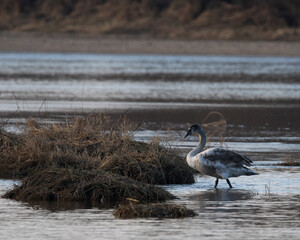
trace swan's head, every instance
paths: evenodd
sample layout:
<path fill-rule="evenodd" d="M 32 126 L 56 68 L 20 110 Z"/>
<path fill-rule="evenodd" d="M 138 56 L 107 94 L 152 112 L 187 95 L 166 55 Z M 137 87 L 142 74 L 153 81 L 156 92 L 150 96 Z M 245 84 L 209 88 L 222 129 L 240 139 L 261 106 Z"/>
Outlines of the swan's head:
<path fill-rule="evenodd" d="M 202 129 L 201 128 L 198 124 L 195 124 L 191 126 L 188 130 L 184 138 L 185 138 L 196 133 L 200 133 L 198 132 Z"/>

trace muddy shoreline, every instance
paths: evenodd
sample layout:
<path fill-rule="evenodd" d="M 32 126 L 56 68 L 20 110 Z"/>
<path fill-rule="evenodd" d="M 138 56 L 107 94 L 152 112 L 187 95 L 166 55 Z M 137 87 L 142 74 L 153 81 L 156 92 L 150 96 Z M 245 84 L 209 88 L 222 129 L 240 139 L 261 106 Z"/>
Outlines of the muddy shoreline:
<path fill-rule="evenodd" d="M 53 34 L 9 32 L 0 32 L 0 52 L 38 52 L 81 53 L 121 54 L 159 54 L 182 55 L 236 55 L 240 56 L 244 55 L 253 56 L 290 56 L 295 57 L 300 56 L 300 42 L 282 41 L 248 41 L 214 40 L 176 40 L 153 38 L 139 37 L 135 37 L 124 35 L 120 36 L 114 35 L 98 35 L 76 34 Z"/>

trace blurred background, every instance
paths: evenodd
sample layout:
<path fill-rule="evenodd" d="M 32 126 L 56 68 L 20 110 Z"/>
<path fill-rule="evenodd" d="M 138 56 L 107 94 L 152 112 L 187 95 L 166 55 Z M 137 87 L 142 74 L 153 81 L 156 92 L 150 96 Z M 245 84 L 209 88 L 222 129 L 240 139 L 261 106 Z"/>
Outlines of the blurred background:
<path fill-rule="evenodd" d="M 249 40 L 299 40 L 300 4 L 299 0 L 255 0 L 251 1 L 245 0 L 189 0 L 185 1 L 179 0 L 88 0 L 84 1 L 74 0 L 1 0 L 0 5 L 0 27 L 2 31 L 51 33 L 77 33 L 127 35 L 138 37 L 154 37 L 178 39 L 214 39 Z"/>

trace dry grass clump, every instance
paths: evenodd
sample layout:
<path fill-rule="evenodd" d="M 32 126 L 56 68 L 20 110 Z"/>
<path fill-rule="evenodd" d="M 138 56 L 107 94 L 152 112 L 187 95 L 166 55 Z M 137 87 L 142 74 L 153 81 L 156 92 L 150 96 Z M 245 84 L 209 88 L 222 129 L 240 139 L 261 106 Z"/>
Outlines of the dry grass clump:
<path fill-rule="evenodd" d="M 158 142 L 153 142 L 149 144 L 138 142 L 130 142 L 127 146 L 127 143 L 122 150 L 122 154 L 116 153 L 104 159 L 99 167 L 105 171 L 109 171 L 141 181 L 153 184 L 171 184 L 194 183 L 194 178 L 191 170 L 188 166 L 183 158 L 176 154 L 174 150 L 160 146 Z"/>
<path fill-rule="evenodd" d="M 0 174 L 5 177 L 21 178 L 37 170 L 52 167 L 57 167 L 61 168 L 70 167 L 77 169 L 101 169 L 115 173 L 148 183 L 155 184 L 175 184 L 193 183 L 194 181 L 192 173 L 185 160 L 172 150 L 161 146 L 155 142 L 148 144 L 134 141 L 132 133 L 135 126 L 131 123 L 124 119 L 118 121 L 113 123 L 108 116 L 98 115 L 91 115 L 84 118 L 76 118 L 73 124 L 52 124 L 40 125 L 36 120 L 28 120 L 24 127 L 24 133 L 19 135 L 13 134 L 9 137 L 0 134 L 1 145 L 0 150 L 1 154 L 0 159 Z"/>
<path fill-rule="evenodd" d="M 133 198 L 141 202 L 152 202 L 163 201 L 174 198 L 174 196 L 162 188 L 136 181 L 132 179 L 98 170 L 83 170 L 66 168 L 56 169 L 49 168 L 26 177 L 22 180 L 22 184 L 4 195 L 4 197 L 18 200 L 33 201 L 53 201 L 76 200 L 78 201 L 87 200 L 95 201 L 103 203 L 113 203 L 125 201 L 126 198 Z"/>
<path fill-rule="evenodd" d="M 169 199 L 172 195 L 160 188 L 151 186 L 145 183 L 157 184 L 188 183 L 194 182 L 192 171 L 187 165 L 184 159 L 171 150 L 161 146 L 157 143 L 141 143 L 133 140 L 133 132 L 136 126 L 124 119 L 117 121 L 112 121 L 108 116 L 96 114 L 81 118 L 75 118 L 72 123 L 60 124 L 41 124 L 34 120 L 28 120 L 24 126 L 21 134 L 6 133 L 3 129 L 0 133 L 0 177 L 24 179 L 21 185 L 4 196 L 21 200 L 82 200 L 121 201 L 128 197 L 134 198 L 144 202 L 158 201 Z"/>
<path fill-rule="evenodd" d="M 291 154 L 289 154 L 283 161 L 277 164 L 277 165 L 284 166 L 300 166 L 300 157 L 299 153 L 298 156 L 294 156 Z"/>
<path fill-rule="evenodd" d="M 134 204 L 120 205 L 115 208 L 114 213 L 113 213 L 116 217 L 124 219 L 131 218 L 176 218 L 191 217 L 196 216 L 196 213 L 192 210 L 188 209 L 184 206 L 181 206 L 173 204 L 160 203 L 156 203 L 154 204 Z"/>
<path fill-rule="evenodd" d="M 92 131 L 87 128 L 92 125 L 88 122 L 92 119 L 75 119 L 74 124 L 51 124 L 41 125 L 35 120 L 28 120 L 23 128 L 23 133 L 19 134 L 10 134 L 10 138 L 6 135 L 1 134 L 1 145 L 0 168 L 5 177 L 16 178 L 22 178 L 37 171 L 39 171 L 51 167 L 65 167 L 69 165 L 73 168 L 88 168 L 91 163 L 91 159 L 87 159 L 84 155 L 77 154 L 77 149 L 81 147 L 81 145 L 86 145 L 95 140 L 90 140 L 88 134 Z M 91 136 L 99 135 L 96 128 L 95 133 Z"/>
<path fill-rule="evenodd" d="M 0 130 L 0 177 L 5 178 L 14 178 L 20 170 L 19 169 L 19 164 L 16 164 L 17 161 L 13 155 L 11 154 L 19 148 L 17 147 L 21 145 L 20 137 L 16 134 L 9 133 L 1 129 Z"/>

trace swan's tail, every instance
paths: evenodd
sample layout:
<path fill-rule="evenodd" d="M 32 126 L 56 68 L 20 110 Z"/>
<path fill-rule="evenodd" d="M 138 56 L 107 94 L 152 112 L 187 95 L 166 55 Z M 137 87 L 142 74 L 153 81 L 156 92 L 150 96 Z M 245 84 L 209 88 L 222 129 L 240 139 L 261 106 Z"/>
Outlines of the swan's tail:
<path fill-rule="evenodd" d="M 245 175 L 247 176 L 254 175 L 258 175 L 260 174 L 250 169 L 246 168 Z"/>

